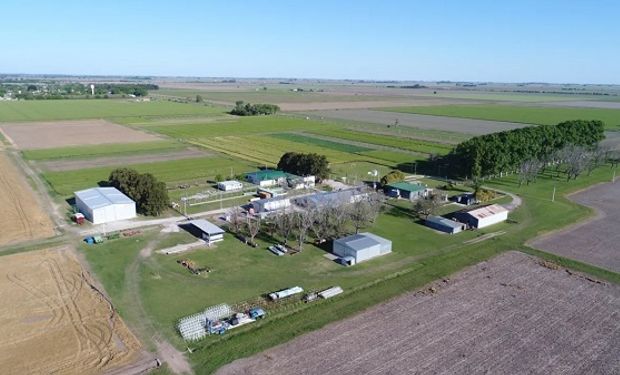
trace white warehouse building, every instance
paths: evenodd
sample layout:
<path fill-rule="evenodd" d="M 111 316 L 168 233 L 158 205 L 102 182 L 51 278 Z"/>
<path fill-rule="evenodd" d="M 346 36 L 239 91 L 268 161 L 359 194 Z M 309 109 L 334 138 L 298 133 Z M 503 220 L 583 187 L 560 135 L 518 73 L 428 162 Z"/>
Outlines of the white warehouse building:
<path fill-rule="evenodd" d="M 114 187 L 98 187 L 75 192 L 75 201 L 77 209 L 90 221 L 94 224 L 99 224 L 134 218 L 137 216 L 136 211 L 135 202 Z"/>
<path fill-rule="evenodd" d="M 461 222 L 465 223 L 471 227 L 479 229 L 498 223 L 506 221 L 508 217 L 508 210 L 500 205 L 496 204 L 490 204 L 492 205 L 485 206 L 468 211 L 455 213 L 455 217 Z"/>
<path fill-rule="evenodd" d="M 244 185 L 240 182 L 235 180 L 229 180 L 227 181 L 222 181 L 217 183 L 218 189 L 224 191 L 233 191 L 242 190 Z"/>
<path fill-rule="evenodd" d="M 391 253 L 392 249 L 392 242 L 379 236 L 367 232 L 353 235 L 338 239 L 333 241 L 333 253 L 340 258 L 340 263 L 347 265 L 352 265 L 380 256 Z"/>

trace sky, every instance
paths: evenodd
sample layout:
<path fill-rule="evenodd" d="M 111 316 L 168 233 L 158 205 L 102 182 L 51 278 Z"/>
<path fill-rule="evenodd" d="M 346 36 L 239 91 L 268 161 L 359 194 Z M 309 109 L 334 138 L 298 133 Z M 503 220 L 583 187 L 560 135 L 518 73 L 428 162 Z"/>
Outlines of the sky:
<path fill-rule="evenodd" d="M 620 83 L 620 0 L 523 0 L 503 1 L 331 0 L 161 1 L 157 0 L 53 1 L 2 0 L 0 4 L 0 72 L 42 74 L 193 76 L 210 77 L 283 77 L 336 79 L 489 81 L 501 82 Z"/>

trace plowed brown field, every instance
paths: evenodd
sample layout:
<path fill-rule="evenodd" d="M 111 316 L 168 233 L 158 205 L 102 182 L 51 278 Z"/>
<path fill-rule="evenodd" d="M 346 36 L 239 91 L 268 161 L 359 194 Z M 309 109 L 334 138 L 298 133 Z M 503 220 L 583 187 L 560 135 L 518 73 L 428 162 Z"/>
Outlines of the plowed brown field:
<path fill-rule="evenodd" d="M 67 249 L 60 248 L 23 253 L 0 257 L 0 293 L 2 300 L 0 307 L 0 374 L 88 374 L 101 373 L 119 368 L 137 359 L 140 344 L 113 310 L 108 302 L 92 285 L 89 278 L 73 254 Z"/>
<path fill-rule="evenodd" d="M 0 152 L 0 205 L 1 209 L 0 220 L 0 246 L 2 245 L 52 236 L 54 233 L 51 221 L 39 206 L 30 188 L 24 178 L 17 170 L 4 153 Z"/>

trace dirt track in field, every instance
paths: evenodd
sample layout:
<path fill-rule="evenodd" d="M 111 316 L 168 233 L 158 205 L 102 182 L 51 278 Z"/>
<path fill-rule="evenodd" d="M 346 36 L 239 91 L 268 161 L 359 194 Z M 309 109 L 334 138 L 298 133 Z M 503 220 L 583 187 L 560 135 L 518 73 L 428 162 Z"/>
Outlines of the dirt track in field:
<path fill-rule="evenodd" d="M 156 136 L 103 120 L 80 120 L 76 121 L 37 122 L 25 123 L 1 123 L 0 127 L 9 140 L 18 148 L 22 150 L 56 148 L 70 146 L 107 144 L 118 143 L 134 143 L 161 140 Z"/>
<path fill-rule="evenodd" d="M 0 151 L 0 207 L 2 207 L 0 218 L 0 246 L 25 241 L 49 237 L 54 235 L 53 225 L 51 221 L 41 208 L 25 178 L 18 171 L 6 154 Z"/>
<path fill-rule="evenodd" d="M 390 374 L 611 374 L 620 372 L 620 322 L 618 318 L 620 307 L 620 286 L 592 282 L 577 274 L 571 274 L 563 269 L 553 269 L 541 265 L 539 260 L 518 252 L 509 252 L 456 274 L 450 281 L 434 283 L 435 293 L 428 290 L 409 294 L 368 310 L 354 317 L 338 322 L 252 357 L 236 361 L 218 370 L 219 375 L 244 374 L 320 374 L 325 375 Z"/>
<path fill-rule="evenodd" d="M 349 109 L 343 110 L 319 111 L 307 112 L 308 117 L 352 121 L 385 125 L 393 125 L 398 118 L 399 125 L 422 129 L 457 132 L 475 135 L 487 134 L 507 130 L 525 127 L 530 125 L 505 122 L 491 121 L 470 119 L 449 117 L 378 111 L 359 109 L 357 110 Z"/>
<path fill-rule="evenodd" d="M 601 184 L 572 195 L 569 198 L 577 203 L 591 207 L 597 211 L 597 215 L 593 218 L 569 227 L 565 229 L 536 239 L 530 243 L 533 247 L 562 256 L 598 266 L 616 272 L 620 272 L 620 180 L 613 183 Z"/>
<path fill-rule="evenodd" d="M 483 103 L 469 100 L 451 99 L 414 98 L 402 98 L 387 100 L 377 100 L 339 101 L 337 95 L 332 95 L 335 100 L 327 102 L 289 102 L 277 103 L 283 111 L 304 111 L 325 110 L 348 109 L 360 109 L 405 106 L 422 106 L 445 105 L 468 104 L 478 104 Z"/>
<path fill-rule="evenodd" d="M 620 102 L 593 101 L 561 101 L 559 102 L 553 102 L 545 103 L 545 106 L 564 107 L 574 107 L 591 108 L 614 109 L 620 109 Z"/>
<path fill-rule="evenodd" d="M 48 171 L 64 171 L 111 166 L 118 166 L 176 160 L 204 157 L 209 156 L 210 153 L 195 149 L 186 149 L 188 150 L 160 153 L 129 156 L 92 158 L 88 159 L 64 160 L 59 160 L 36 162 L 40 167 Z"/>
<path fill-rule="evenodd" d="M 92 282 L 69 249 L 59 248 L 2 256 L 0 264 L 0 291 L 2 298 L 0 311 L 0 374 L 97 374 L 118 369 L 140 359 L 140 344 L 102 295 L 92 287 Z"/>

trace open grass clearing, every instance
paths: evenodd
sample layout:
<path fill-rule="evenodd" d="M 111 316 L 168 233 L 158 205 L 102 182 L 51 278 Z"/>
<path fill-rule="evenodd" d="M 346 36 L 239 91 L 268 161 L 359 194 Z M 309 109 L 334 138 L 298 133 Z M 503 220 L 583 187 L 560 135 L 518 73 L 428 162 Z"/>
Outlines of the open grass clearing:
<path fill-rule="evenodd" d="M 600 120 L 606 123 L 606 128 L 611 130 L 620 129 L 620 109 L 594 108 L 559 108 L 536 106 L 537 107 L 500 105 L 452 105 L 448 106 L 408 107 L 384 109 L 393 113 L 417 114 L 475 119 L 495 121 L 503 121 L 529 124 L 552 125 L 565 121 L 582 119 L 585 120 Z"/>
<path fill-rule="evenodd" d="M 458 373 L 552 373 L 567 367 L 570 373 L 613 373 L 620 370 L 620 361 L 615 353 L 620 339 L 614 332 L 619 328 L 615 315 L 620 306 L 620 286 L 594 283 L 579 275 L 570 275 L 562 269 L 549 269 L 540 264 L 540 260 L 518 252 L 508 252 L 458 273 L 446 281 L 433 283 L 429 290 L 408 294 L 343 321 L 334 323 L 320 330 L 300 337 L 284 345 L 247 359 L 236 361 L 216 373 L 221 375 L 245 373 L 262 374 L 319 373 L 324 374 L 361 373 L 420 373 L 428 371 Z M 501 360 L 488 360 L 490 355 Z M 583 347 L 592 348 L 584 352 Z M 380 329 L 375 329 L 380 321 Z"/>
<path fill-rule="evenodd" d="M 160 180 L 170 185 L 186 182 L 201 180 L 206 183 L 206 179 L 212 179 L 219 175 L 226 176 L 235 175 L 255 170 L 257 166 L 242 161 L 223 157 L 214 156 L 208 157 L 176 160 L 161 162 L 130 165 L 125 165 L 142 173 L 151 173 Z M 64 198 L 69 198 L 75 191 L 96 186 L 99 182 L 107 180 L 114 167 L 100 167 L 72 171 L 52 172 L 43 173 L 43 176 L 55 193 Z"/>
<path fill-rule="evenodd" d="M 126 117 L 160 116 L 207 115 L 215 113 L 221 113 L 221 108 L 197 104 L 189 104 L 164 101 L 138 102 L 134 100 L 96 99 L 83 99 L 81 100 L 41 100 L 7 101 L 0 102 L 0 122 L 33 121 L 46 121 Z"/>
<path fill-rule="evenodd" d="M 81 159 L 96 158 L 106 156 L 122 156 L 144 154 L 154 154 L 181 150 L 187 146 L 174 141 L 163 140 L 137 143 L 125 143 L 98 145 L 64 147 L 60 148 L 29 150 L 24 150 L 22 153 L 24 159 L 36 161 L 43 160 L 70 159 Z"/>
<path fill-rule="evenodd" d="M 80 120 L 76 121 L 67 121 L 0 124 L 1 129 L 16 147 L 22 150 L 63 148 L 68 146 L 75 147 L 82 147 L 86 145 L 119 144 L 150 142 L 162 140 L 159 137 L 134 129 L 119 125 L 103 120 Z"/>

